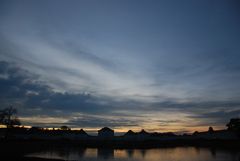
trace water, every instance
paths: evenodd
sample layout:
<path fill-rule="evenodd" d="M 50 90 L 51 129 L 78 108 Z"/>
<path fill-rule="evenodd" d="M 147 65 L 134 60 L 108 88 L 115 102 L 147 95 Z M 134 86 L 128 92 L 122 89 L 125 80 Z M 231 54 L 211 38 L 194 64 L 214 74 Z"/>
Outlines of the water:
<path fill-rule="evenodd" d="M 175 148 L 171 148 L 151 149 L 93 149 L 89 148 L 85 149 L 73 148 L 64 148 L 58 149 L 54 148 L 39 152 L 32 153 L 25 156 L 32 157 L 36 157 L 52 159 L 74 160 L 89 161 L 120 161 L 240 161 L 240 151 L 226 150 L 219 150 L 206 148 L 184 147 L 179 147 Z"/>

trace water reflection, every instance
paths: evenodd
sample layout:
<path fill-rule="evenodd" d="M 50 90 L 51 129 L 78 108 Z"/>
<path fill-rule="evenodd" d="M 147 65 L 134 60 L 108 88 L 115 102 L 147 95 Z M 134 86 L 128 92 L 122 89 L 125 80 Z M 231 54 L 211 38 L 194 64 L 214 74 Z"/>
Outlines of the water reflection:
<path fill-rule="evenodd" d="M 211 149 L 205 148 L 183 147 L 179 147 L 177 148 L 172 148 L 150 149 L 109 149 L 105 148 L 97 149 L 86 148 L 88 149 L 74 148 L 56 148 L 46 149 L 45 151 L 41 151 L 36 153 L 32 153 L 26 156 L 46 158 L 54 159 L 73 160 L 78 160 L 89 161 L 100 160 L 105 161 L 103 160 L 114 161 L 145 161 L 149 160 L 154 161 L 176 161 L 174 160 L 183 161 L 198 161 L 202 160 L 207 161 L 239 161 L 240 156 L 240 152 L 238 151 L 219 150 L 212 148 Z"/>
<path fill-rule="evenodd" d="M 97 152 L 98 156 L 97 154 L 98 158 L 108 159 L 110 159 L 114 158 L 114 149 L 101 149 L 103 148 L 97 150 Z"/>
<path fill-rule="evenodd" d="M 212 157 L 216 158 L 216 149 L 214 148 L 210 148 L 211 153 Z"/>
<path fill-rule="evenodd" d="M 130 149 L 125 151 L 127 152 L 127 156 L 128 158 L 132 158 L 134 153 L 134 150 Z"/>

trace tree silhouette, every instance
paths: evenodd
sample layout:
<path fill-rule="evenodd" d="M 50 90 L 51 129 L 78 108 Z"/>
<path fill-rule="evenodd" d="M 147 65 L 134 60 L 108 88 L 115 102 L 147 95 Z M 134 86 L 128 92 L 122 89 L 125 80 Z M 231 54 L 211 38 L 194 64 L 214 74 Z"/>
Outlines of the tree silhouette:
<path fill-rule="evenodd" d="M 236 131 L 239 132 L 240 130 L 240 118 L 232 118 L 228 124 L 226 125 L 228 128 L 228 130 Z"/>
<path fill-rule="evenodd" d="M 17 110 L 15 109 L 11 106 L 2 110 L 0 110 L 0 124 L 5 125 L 7 130 L 6 129 L 5 138 L 7 138 L 9 130 L 9 128 L 11 128 L 17 125 L 21 125 L 20 121 L 16 115 L 17 114 Z"/>
<path fill-rule="evenodd" d="M 70 130 L 72 129 L 67 126 L 61 126 L 60 129 L 63 130 Z"/>
<path fill-rule="evenodd" d="M 208 131 L 209 133 L 213 133 L 214 132 L 213 127 L 209 127 Z"/>
<path fill-rule="evenodd" d="M 15 109 L 11 106 L 2 110 L 0 110 L 0 124 L 5 125 L 6 125 L 7 128 L 10 128 L 14 126 L 15 125 L 19 125 L 21 124 L 20 121 L 16 115 L 17 114 L 17 110 Z"/>

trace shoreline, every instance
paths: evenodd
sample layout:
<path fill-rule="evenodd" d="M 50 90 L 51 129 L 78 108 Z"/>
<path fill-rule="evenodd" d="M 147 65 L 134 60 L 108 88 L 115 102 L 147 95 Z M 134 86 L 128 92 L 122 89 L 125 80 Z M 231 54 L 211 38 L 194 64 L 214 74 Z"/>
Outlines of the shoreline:
<path fill-rule="evenodd" d="M 39 140 L 34 139 L 36 140 L 0 140 L 0 143 L 1 147 L 19 147 L 21 146 L 27 148 L 35 147 L 36 145 L 44 147 L 65 146 L 73 147 L 90 148 L 103 148 L 124 149 L 143 149 L 158 148 L 179 147 L 207 147 L 212 148 L 210 147 L 217 148 L 239 148 L 240 150 L 240 139 L 234 140 L 210 140 L 204 139 L 186 140 L 182 139 L 170 140 L 107 140 L 109 139 L 101 140 Z"/>
<path fill-rule="evenodd" d="M 48 151 L 53 149 L 57 150 L 70 151 L 73 149 L 81 150 L 90 148 L 97 149 L 117 150 L 118 149 L 140 149 L 144 150 L 153 149 L 162 149 L 184 147 L 189 148 L 193 147 L 198 149 L 199 148 L 206 148 L 212 150 L 225 150 L 233 152 L 236 151 L 240 151 L 240 140 L 206 140 L 200 139 L 202 140 L 185 140 L 157 141 L 148 140 L 142 141 L 114 142 L 110 140 L 103 140 L 96 142 L 97 141 L 91 142 L 87 141 L 83 142 L 84 141 L 62 140 L 50 140 L 52 141 L 46 140 L 0 140 L 1 159 L 8 161 L 12 160 L 33 161 L 64 161 L 61 159 L 53 159 L 29 156 L 26 155 L 33 153 Z"/>

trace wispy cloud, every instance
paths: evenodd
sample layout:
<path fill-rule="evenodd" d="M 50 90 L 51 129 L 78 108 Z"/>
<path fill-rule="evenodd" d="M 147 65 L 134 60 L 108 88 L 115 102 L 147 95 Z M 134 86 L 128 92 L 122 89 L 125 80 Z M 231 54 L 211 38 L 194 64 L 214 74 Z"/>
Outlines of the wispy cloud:
<path fill-rule="evenodd" d="M 97 2 L 77 1 L 67 3 L 63 1 L 59 2 L 57 6 L 52 2 L 10 2 L 4 1 L 0 7 L 0 62 L 0 99 L 3 106 L 12 103 L 19 107 L 21 117 L 25 120 L 26 124 L 30 124 L 30 117 L 45 117 L 46 121 L 41 124 L 55 123 L 58 119 L 73 126 L 100 126 L 107 124 L 116 128 L 134 125 L 139 128 L 146 128 L 153 130 L 168 129 L 186 131 L 193 127 L 203 128 L 213 121 L 214 125 L 223 127 L 225 120 L 236 116 L 232 111 L 239 112 L 240 87 L 239 40 L 240 35 L 237 6 L 230 3 L 214 3 L 214 8 L 206 1 L 185 4 L 179 3 L 160 2 L 152 3 L 138 2 L 138 5 L 129 5 L 133 2 L 110 2 L 106 4 Z M 72 119 L 77 112 L 82 113 L 86 117 Z M 99 124 L 93 125 L 94 119 L 98 120 Z"/>
<path fill-rule="evenodd" d="M 2 106 L 8 106 L 10 103 L 19 108 L 20 115 L 24 124 L 28 125 L 51 126 L 58 127 L 61 123 L 72 127 L 99 128 L 103 126 L 109 126 L 121 130 L 128 128 L 138 130 L 142 128 L 158 131 L 161 130 L 167 131 L 171 130 L 178 131 L 183 128 L 186 131 L 190 131 L 194 128 L 202 128 L 210 125 L 223 128 L 225 123 L 232 117 L 235 117 L 240 108 L 240 103 L 237 101 L 204 101 L 183 102 L 169 99 L 166 101 L 150 102 L 146 101 L 146 102 L 128 99 L 119 101 L 106 96 L 97 96 L 87 93 L 78 93 L 58 92 L 44 82 L 38 80 L 40 76 L 32 74 L 27 71 L 6 62 L 0 62 L 1 71 L 0 75 L 7 75 L 0 78 L 2 93 L 1 91 L 0 96 Z M 205 113 L 206 109 L 210 112 Z"/>

